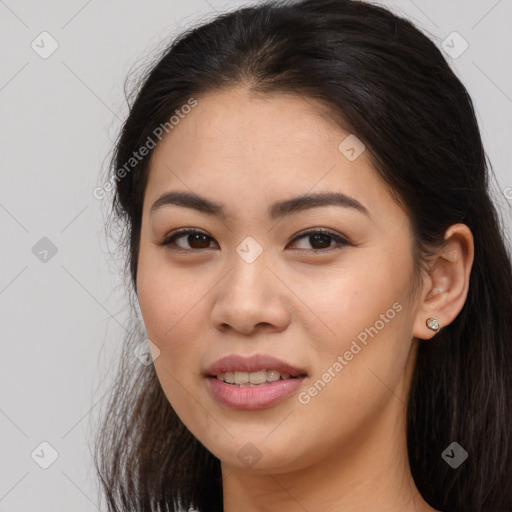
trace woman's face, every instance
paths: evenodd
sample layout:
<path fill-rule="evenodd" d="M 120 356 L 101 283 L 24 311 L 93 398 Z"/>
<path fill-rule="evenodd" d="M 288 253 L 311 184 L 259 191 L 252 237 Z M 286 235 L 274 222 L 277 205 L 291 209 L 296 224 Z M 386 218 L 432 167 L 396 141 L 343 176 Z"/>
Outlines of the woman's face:
<path fill-rule="evenodd" d="M 197 105 L 160 141 L 152 156 L 144 202 L 137 281 L 138 297 L 148 337 L 160 351 L 154 362 L 158 378 L 171 405 L 192 434 L 226 466 L 278 473 L 349 457 L 358 446 L 379 445 L 404 436 L 404 404 L 414 361 L 413 327 L 417 306 L 412 294 L 413 274 L 411 225 L 370 164 L 368 153 L 353 136 L 328 122 L 315 102 L 292 96 L 251 96 L 242 87 L 197 98 Z M 261 360 L 248 367 L 230 356 L 245 358 L 256 355 L 276 357 L 284 364 Z M 196 229 L 200 234 L 182 234 L 167 246 L 160 243 L 180 229 Z M 154 206 L 159 198 L 170 193 L 187 194 L 187 201 L 162 201 Z M 234 373 L 219 376 L 240 383 L 247 379 L 255 385 L 226 383 L 213 376 L 231 369 Z M 318 194 L 339 194 L 337 202 L 307 199 Z M 231 366 L 210 367 L 226 356 Z M 286 375 L 285 364 L 297 369 Z"/>

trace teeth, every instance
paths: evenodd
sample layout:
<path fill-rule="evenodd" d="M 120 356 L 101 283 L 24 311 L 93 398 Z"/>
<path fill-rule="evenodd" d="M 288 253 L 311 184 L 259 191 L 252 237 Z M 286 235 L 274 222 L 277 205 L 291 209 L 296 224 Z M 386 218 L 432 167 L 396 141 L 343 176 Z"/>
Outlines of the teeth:
<path fill-rule="evenodd" d="M 249 383 L 249 373 L 247 372 L 241 372 L 235 371 L 234 374 L 234 383 L 240 385 Z"/>
<path fill-rule="evenodd" d="M 235 382 L 235 373 L 233 372 L 226 372 L 224 375 L 224 381 L 228 383 L 234 384 Z"/>
<path fill-rule="evenodd" d="M 262 371 L 253 372 L 246 374 L 248 375 L 248 379 L 251 384 L 261 384 L 265 382 L 266 382 L 267 376 L 267 372 L 264 370 L 260 370 Z M 237 382 L 236 377 L 235 375 L 235 382 Z"/>
<path fill-rule="evenodd" d="M 279 380 L 280 376 L 281 376 L 280 372 L 273 370 L 271 370 L 266 372 L 267 374 L 267 381 L 272 382 Z M 287 374 L 282 374 L 285 375 Z"/>
<path fill-rule="evenodd" d="M 249 386 L 262 384 L 266 382 L 275 382 L 281 379 L 283 380 L 291 378 L 290 374 L 283 373 L 273 370 L 261 370 L 253 372 L 246 372 L 240 371 L 220 373 L 215 377 L 219 380 L 221 380 L 230 384 L 243 385 L 247 385 Z"/>

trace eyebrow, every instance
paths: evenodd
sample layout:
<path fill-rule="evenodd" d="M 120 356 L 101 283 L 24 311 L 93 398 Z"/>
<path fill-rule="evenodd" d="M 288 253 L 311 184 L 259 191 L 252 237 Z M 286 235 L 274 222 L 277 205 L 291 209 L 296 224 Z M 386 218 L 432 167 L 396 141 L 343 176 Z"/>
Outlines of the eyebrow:
<path fill-rule="evenodd" d="M 271 205 L 268 209 L 268 214 L 271 219 L 275 220 L 280 219 L 288 215 L 313 208 L 329 206 L 339 206 L 354 209 L 370 217 L 370 215 L 366 207 L 355 199 L 342 193 L 334 192 L 325 192 L 304 195 L 276 202 Z M 211 200 L 194 193 L 188 192 L 176 192 L 174 191 L 165 193 L 157 199 L 151 207 L 150 214 L 163 207 L 173 205 L 193 209 L 206 214 L 223 218 L 227 217 L 224 206 L 220 203 Z"/>

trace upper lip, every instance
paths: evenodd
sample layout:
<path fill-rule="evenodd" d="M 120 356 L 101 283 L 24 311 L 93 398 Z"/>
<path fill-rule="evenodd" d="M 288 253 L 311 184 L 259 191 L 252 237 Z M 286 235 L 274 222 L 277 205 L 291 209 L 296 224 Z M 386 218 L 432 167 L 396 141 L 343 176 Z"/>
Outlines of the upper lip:
<path fill-rule="evenodd" d="M 221 373 L 239 371 L 248 372 L 252 372 L 260 370 L 273 370 L 288 374 L 292 376 L 307 375 L 305 370 L 292 365 L 275 357 L 264 354 L 258 354 L 251 356 L 243 356 L 236 354 L 231 354 L 216 361 L 206 369 L 207 376 L 216 376 Z"/>

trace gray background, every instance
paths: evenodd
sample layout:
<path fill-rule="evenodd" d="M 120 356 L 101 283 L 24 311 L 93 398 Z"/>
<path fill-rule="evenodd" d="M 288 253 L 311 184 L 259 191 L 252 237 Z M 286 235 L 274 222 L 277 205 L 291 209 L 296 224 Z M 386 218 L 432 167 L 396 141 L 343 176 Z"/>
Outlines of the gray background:
<path fill-rule="evenodd" d="M 109 384 L 110 373 L 120 348 L 127 310 L 119 275 L 120 262 L 110 256 L 103 230 L 105 204 L 92 196 L 126 111 L 122 85 L 128 72 L 144 65 L 160 43 L 195 22 L 247 2 L 210 0 L 182 0 L 141 2 L 113 0 L 31 2 L 24 0 L 0 0 L 0 24 L 2 63 L 0 70 L 0 104 L 2 124 L 0 209 L 1 245 L 0 303 L 2 336 L 0 360 L 0 512 L 99 511 L 98 491 L 88 446 L 96 415 Z M 457 58 L 447 57 L 474 99 L 486 149 L 497 178 L 495 194 L 507 228 L 511 232 L 512 166 L 512 75 L 510 52 L 512 48 L 512 0 L 402 0 L 383 3 L 413 20 L 441 46 L 444 39 L 459 53 L 464 42 L 451 34 L 456 30 L 470 46 Z M 51 49 L 52 40 L 40 33 L 47 31 L 59 46 L 47 59 L 39 55 Z M 59 456 L 46 470 L 39 465 L 51 462 L 51 448 L 41 442 L 49 443 Z"/>

